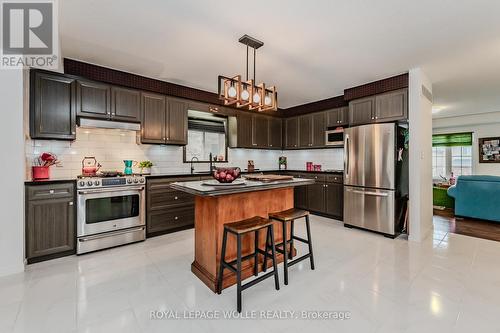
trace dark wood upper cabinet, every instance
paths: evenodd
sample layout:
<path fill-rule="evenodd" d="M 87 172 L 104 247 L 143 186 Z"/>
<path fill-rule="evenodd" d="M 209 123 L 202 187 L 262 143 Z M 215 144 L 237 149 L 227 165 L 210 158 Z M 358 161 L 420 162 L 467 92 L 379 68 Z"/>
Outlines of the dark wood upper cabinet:
<path fill-rule="evenodd" d="M 166 142 L 166 136 L 165 132 L 166 128 L 166 97 L 163 95 L 148 93 L 141 93 L 141 100 L 142 121 L 141 132 L 141 143 L 163 144 Z"/>
<path fill-rule="evenodd" d="M 378 95 L 351 101 L 349 104 L 349 112 L 350 114 L 349 125 L 356 125 L 383 122 L 403 120 L 407 120 L 408 116 L 408 89 L 402 89 Z"/>
<path fill-rule="evenodd" d="M 49 139 L 72 140 L 76 139 L 76 121 L 75 80 L 61 75 L 31 70 L 30 75 L 30 135 L 32 139 Z"/>
<path fill-rule="evenodd" d="M 112 96 L 111 111 L 111 118 L 117 120 L 132 122 L 140 122 L 140 108 L 141 104 L 140 91 L 126 88 L 118 87 L 112 87 L 111 92 Z"/>
<path fill-rule="evenodd" d="M 184 100 L 180 100 L 175 98 L 167 98 L 167 113 L 166 140 L 168 144 L 172 144 L 183 145 L 187 144 L 187 125 L 188 119 L 187 108 L 187 104 Z"/>
<path fill-rule="evenodd" d="M 344 126 L 348 124 L 349 122 L 349 108 L 347 107 L 341 107 L 343 108 L 338 108 L 327 111 L 326 112 L 326 127 L 332 128 L 339 126 Z"/>
<path fill-rule="evenodd" d="M 375 101 L 376 105 L 375 110 L 375 120 L 378 122 L 383 121 L 387 121 L 400 120 L 407 119 L 408 107 L 407 97 L 408 93 L 407 89 L 403 89 L 401 90 L 395 91 L 375 96 Z"/>
<path fill-rule="evenodd" d="M 325 213 L 336 217 L 342 219 L 343 215 L 343 184 L 339 183 L 328 183 L 324 185 L 326 189 L 325 194 Z"/>
<path fill-rule="evenodd" d="M 242 113 L 237 115 L 237 142 L 236 146 L 240 148 L 249 148 L 253 147 L 253 128 L 252 130 L 253 123 L 252 114 L 244 114 Z"/>
<path fill-rule="evenodd" d="M 26 224 L 25 228 L 26 236 L 26 256 L 29 263 L 35 262 L 65 255 L 74 254 L 76 249 L 75 244 L 76 233 L 75 230 L 76 220 L 74 198 L 74 183 L 68 183 L 66 184 L 42 185 L 28 186 L 26 192 Z"/>
<path fill-rule="evenodd" d="M 78 80 L 76 89 L 77 93 L 77 116 L 86 117 L 108 119 L 111 117 L 111 86 L 109 85 L 91 81 Z"/>
<path fill-rule="evenodd" d="M 304 115 L 299 117 L 299 147 L 303 148 L 310 147 L 313 145 L 313 138 L 312 132 L 313 134 L 313 126 L 312 115 Z"/>
<path fill-rule="evenodd" d="M 267 148 L 269 143 L 268 144 L 269 134 L 269 124 L 268 117 L 259 115 L 253 115 L 252 134 L 252 146 L 259 148 Z"/>
<path fill-rule="evenodd" d="M 326 114 L 323 112 L 319 112 L 321 113 L 316 113 L 312 115 L 312 146 L 315 147 L 320 147 L 325 146 L 325 142 L 326 120 Z"/>
<path fill-rule="evenodd" d="M 285 121 L 285 133 L 286 131 L 285 140 L 285 147 L 288 148 L 298 148 L 299 142 L 299 132 L 298 134 L 299 126 L 299 118 L 297 117 L 293 117 L 291 118 L 287 118 Z"/>
<path fill-rule="evenodd" d="M 357 125 L 370 123 L 374 121 L 375 117 L 374 112 L 375 114 L 375 96 L 364 98 L 352 101 L 349 104 L 349 125 Z"/>
<path fill-rule="evenodd" d="M 269 148 L 276 149 L 281 149 L 282 147 L 282 119 L 273 117 L 269 119 Z"/>

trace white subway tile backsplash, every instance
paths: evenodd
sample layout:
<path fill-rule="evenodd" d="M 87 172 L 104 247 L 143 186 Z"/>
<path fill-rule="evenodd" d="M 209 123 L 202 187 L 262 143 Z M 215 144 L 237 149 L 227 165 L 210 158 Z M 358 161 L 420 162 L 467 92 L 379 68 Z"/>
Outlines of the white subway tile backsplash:
<path fill-rule="evenodd" d="M 61 162 L 61 166 L 51 168 L 51 177 L 55 179 L 75 177 L 81 173 L 81 161 L 86 156 L 94 156 L 102 166 L 102 170 L 123 170 L 123 159 L 131 159 L 136 161 L 151 160 L 155 165 L 152 169 L 152 174 L 190 172 L 190 163 L 183 163 L 183 147 L 137 144 L 137 132 L 124 130 L 77 128 L 77 139 L 73 142 L 50 140 L 27 140 L 25 147 L 27 165 L 26 176 L 28 180 L 31 176 L 31 166 L 34 158 L 43 152 L 51 152 L 57 155 Z M 343 149 L 332 149 L 300 150 L 294 151 L 259 150 L 247 149 L 228 149 L 228 163 L 220 164 L 227 166 L 237 166 L 246 170 L 248 160 L 253 160 L 256 168 L 263 170 L 278 169 L 278 156 L 287 156 L 289 170 L 304 170 L 307 160 L 322 165 L 322 169 L 343 169 Z M 208 163 L 197 163 L 194 167 L 199 171 L 208 170 Z M 138 168 L 133 169 L 139 173 Z"/>

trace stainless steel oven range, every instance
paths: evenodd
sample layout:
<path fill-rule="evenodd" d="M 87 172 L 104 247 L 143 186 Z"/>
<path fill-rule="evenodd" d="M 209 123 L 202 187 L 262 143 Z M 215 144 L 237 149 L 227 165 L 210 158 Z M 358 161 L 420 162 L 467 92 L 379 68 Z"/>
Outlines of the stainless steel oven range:
<path fill-rule="evenodd" d="M 141 176 L 117 176 L 113 177 L 80 177 L 77 182 L 77 254 L 81 254 L 111 247 L 144 240 L 145 236 L 145 178 Z"/>

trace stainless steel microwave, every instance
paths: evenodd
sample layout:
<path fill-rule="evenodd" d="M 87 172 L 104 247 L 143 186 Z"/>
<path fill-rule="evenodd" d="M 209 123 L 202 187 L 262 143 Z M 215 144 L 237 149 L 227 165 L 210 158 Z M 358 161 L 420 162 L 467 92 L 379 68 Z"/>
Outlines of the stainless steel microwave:
<path fill-rule="evenodd" d="M 339 147 L 344 145 L 344 129 L 341 127 L 338 128 L 325 131 L 325 145 L 330 146 L 339 146 Z"/>

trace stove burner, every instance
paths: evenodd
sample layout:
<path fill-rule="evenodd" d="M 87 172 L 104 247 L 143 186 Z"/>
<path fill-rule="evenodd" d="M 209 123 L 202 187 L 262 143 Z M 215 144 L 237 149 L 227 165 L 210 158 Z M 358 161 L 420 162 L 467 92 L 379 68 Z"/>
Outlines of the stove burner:
<path fill-rule="evenodd" d="M 104 178 L 117 177 L 121 177 L 125 176 L 122 172 L 116 171 L 101 171 L 94 175 L 81 175 L 77 176 L 78 179 L 87 178 Z"/>

